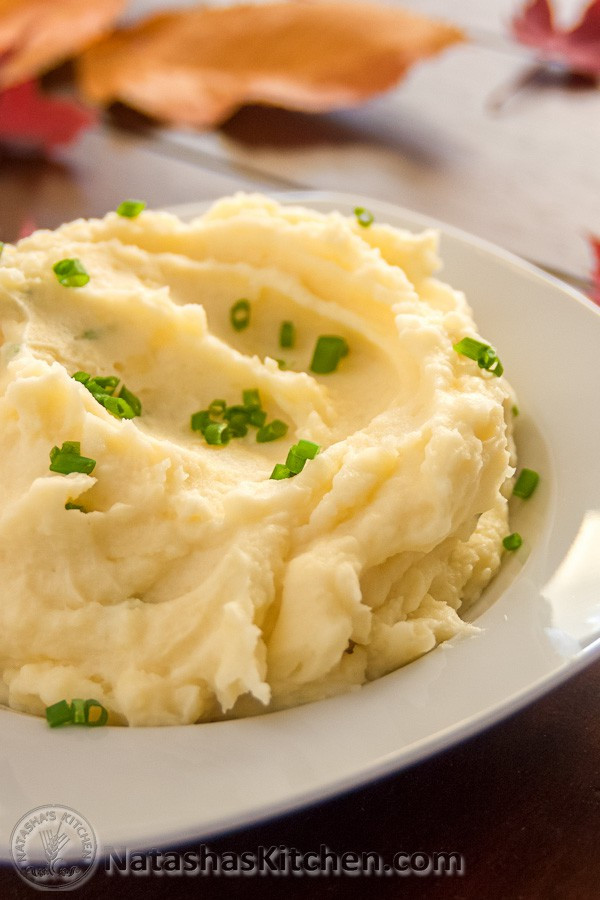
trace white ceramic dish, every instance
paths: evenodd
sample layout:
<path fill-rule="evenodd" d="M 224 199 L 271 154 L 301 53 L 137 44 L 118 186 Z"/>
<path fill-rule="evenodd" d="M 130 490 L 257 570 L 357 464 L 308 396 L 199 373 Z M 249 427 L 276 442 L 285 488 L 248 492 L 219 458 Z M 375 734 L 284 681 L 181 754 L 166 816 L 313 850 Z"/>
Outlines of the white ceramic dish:
<path fill-rule="evenodd" d="M 9 859 L 10 832 L 19 818 L 34 806 L 55 802 L 73 807 L 92 823 L 104 847 L 166 847 L 215 834 L 316 801 L 412 764 L 485 728 L 543 694 L 600 655 L 600 419 L 597 408 L 600 379 L 600 312 L 582 295 L 509 254 L 478 239 L 394 206 L 345 195 L 304 193 L 283 197 L 324 211 L 335 208 L 350 213 L 354 205 L 368 206 L 379 220 L 414 229 L 433 225 L 442 231 L 443 278 L 466 291 L 482 334 L 497 346 L 507 374 L 518 393 L 521 410 L 517 434 L 521 464 L 538 469 L 543 476 L 536 496 L 516 510 L 513 521 L 527 540 L 523 549 L 508 559 L 477 610 L 478 636 L 449 642 L 408 666 L 349 695 L 251 719 L 166 729 L 49 730 L 42 720 L 0 709 L 0 857 Z M 203 209 L 197 206 L 179 209 L 187 218 Z"/>

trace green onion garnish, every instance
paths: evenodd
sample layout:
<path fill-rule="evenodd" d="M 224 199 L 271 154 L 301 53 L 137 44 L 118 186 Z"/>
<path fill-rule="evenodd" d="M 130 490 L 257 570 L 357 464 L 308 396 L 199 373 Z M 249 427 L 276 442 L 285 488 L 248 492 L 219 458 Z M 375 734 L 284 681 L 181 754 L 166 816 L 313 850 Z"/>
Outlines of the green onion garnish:
<path fill-rule="evenodd" d="M 335 371 L 341 359 L 348 354 L 348 345 L 345 339 L 341 337 L 333 335 L 323 335 L 318 337 L 310 367 L 313 372 L 320 374 L 326 374 Z"/>
<path fill-rule="evenodd" d="M 517 417 L 519 414 L 519 409 L 517 405 L 513 405 L 511 410 L 512 412 L 513 417 Z"/>
<path fill-rule="evenodd" d="M 230 429 L 226 423 L 212 422 L 203 429 L 203 434 L 207 443 L 211 445 L 224 445 L 228 444 L 231 436 Z"/>
<path fill-rule="evenodd" d="M 285 465 L 293 475 L 300 473 L 306 464 L 306 459 L 295 452 L 296 448 L 294 445 L 289 451 L 287 456 Z"/>
<path fill-rule="evenodd" d="M 362 207 L 357 207 L 353 210 L 359 224 L 363 227 L 368 227 L 373 223 L 374 219 L 374 215 L 368 210 Z"/>
<path fill-rule="evenodd" d="M 251 313 L 249 300 L 245 299 L 240 299 L 233 304 L 230 310 L 230 320 L 234 329 L 238 331 L 244 330 L 250 323 L 250 317 Z"/>
<path fill-rule="evenodd" d="M 46 718 L 50 727 L 55 727 L 72 722 L 72 712 L 70 704 L 66 700 L 62 700 L 46 708 Z"/>
<path fill-rule="evenodd" d="M 506 550 L 510 551 L 514 551 L 520 548 L 522 544 L 522 538 L 520 534 L 515 532 L 508 535 L 503 539 L 503 545 Z"/>
<path fill-rule="evenodd" d="M 132 200 L 127 200 L 120 203 L 116 210 L 117 214 L 123 217 L 130 218 L 135 218 L 146 208 L 146 204 L 144 201 Z"/>
<path fill-rule="evenodd" d="M 287 365 L 286 361 L 280 358 L 274 358 L 277 363 L 279 369 L 281 370 L 285 370 L 287 369 Z"/>
<path fill-rule="evenodd" d="M 205 427 L 210 424 L 211 420 L 210 414 L 208 410 L 202 410 L 191 415 L 191 430 L 196 431 L 203 432 Z"/>
<path fill-rule="evenodd" d="M 97 340 L 100 335 L 98 331 L 93 329 L 89 329 L 82 332 L 81 338 L 87 340 Z"/>
<path fill-rule="evenodd" d="M 85 286 L 90 280 L 90 276 L 79 259 L 73 258 L 61 260 L 54 264 L 53 269 L 60 284 L 67 287 L 78 287 Z"/>
<path fill-rule="evenodd" d="M 513 488 L 513 495 L 523 499 L 528 499 L 533 493 L 537 487 L 540 477 L 538 472 L 527 468 L 523 468 Z"/>
<path fill-rule="evenodd" d="M 292 477 L 300 473 L 303 469 L 307 460 L 314 459 L 320 450 L 320 446 L 312 441 L 305 440 L 301 440 L 291 447 L 288 453 L 285 466 L 277 463 L 270 477 L 270 478 L 276 480 Z"/>
<path fill-rule="evenodd" d="M 223 414 L 225 410 L 227 405 L 225 399 L 215 399 L 209 404 L 208 411 L 211 416 L 217 417 Z"/>
<path fill-rule="evenodd" d="M 258 430 L 256 438 L 257 442 L 261 443 L 268 442 L 284 437 L 288 430 L 288 425 L 280 420 L 276 419 L 268 424 L 264 425 Z"/>
<path fill-rule="evenodd" d="M 140 415 L 142 410 L 141 400 L 123 385 L 117 397 L 113 396 L 119 381 L 118 376 L 92 376 L 88 373 L 80 371 L 74 374 L 72 378 L 84 385 L 94 398 L 100 404 L 112 414 L 119 418 L 125 418 L 130 419 Z"/>
<path fill-rule="evenodd" d="M 314 459 L 320 450 L 320 446 L 312 441 L 301 439 L 295 446 L 293 449 L 298 456 L 306 460 L 309 459 Z"/>
<path fill-rule="evenodd" d="M 243 404 L 247 409 L 261 409 L 261 404 L 260 395 L 258 389 L 247 389 L 242 392 Z"/>
<path fill-rule="evenodd" d="M 466 337 L 453 345 L 453 349 L 458 353 L 477 362 L 479 367 L 491 372 L 498 377 L 502 375 L 504 370 L 495 350 L 489 345 L 472 338 Z"/>
<path fill-rule="evenodd" d="M 290 348 L 294 346 L 295 340 L 295 327 L 293 322 L 287 320 L 282 322 L 280 329 L 279 343 L 282 348 Z"/>
<path fill-rule="evenodd" d="M 291 473 L 289 469 L 284 464 L 277 463 L 274 468 L 269 478 L 275 480 L 280 480 L 291 477 Z"/>
<path fill-rule="evenodd" d="M 51 462 L 49 467 L 50 471 L 57 472 L 63 474 L 69 474 L 74 472 L 87 474 L 91 474 L 96 464 L 94 459 L 81 456 L 80 451 L 80 442 L 73 442 L 69 441 L 63 443 L 60 449 L 55 445 L 50 452 L 50 458 Z"/>
<path fill-rule="evenodd" d="M 68 501 L 65 505 L 65 510 L 78 510 L 85 513 L 86 512 L 85 508 L 81 505 L 76 504 L 71 501 Z"/>
<path fill-rule="evenodd" d="M 108 712 L 104 706 L 94 699 L 85 700 L 76 698 L 69 704 L 66 700 L 62 700 L 46 708 L 46 719 L 51 728 L 68 724 L 85 725 L 92 727 L 105 726 L 108 720 Z"/>
<path fill-rule="evenodd" d="M 259 409 L 250 409 L 249 413 L 248 422 L 252 425 L 258 428 L 262 427 L 266 423 L 267 414 L 265 410 Z"/>

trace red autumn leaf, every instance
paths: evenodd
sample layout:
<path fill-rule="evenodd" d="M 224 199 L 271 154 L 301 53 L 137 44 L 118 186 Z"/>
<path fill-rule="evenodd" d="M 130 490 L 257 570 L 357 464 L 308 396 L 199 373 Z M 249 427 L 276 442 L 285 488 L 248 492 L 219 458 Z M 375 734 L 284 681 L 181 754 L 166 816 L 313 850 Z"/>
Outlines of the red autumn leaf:
<path fill-rule="evenodd" d="M 593 285 L 592 291 L 590 295 L 592 300 L 600 306 L 600 238 L 592 235 L 590 235 L 590 242 L 594 253 L 595 263 L 595 268 L 592 273 Z"/>
<path fill-rule="evenodd" d="M 36 81 L 30 81 L 8 89 L 0 93 L 0 142 L 5 141 L 29 145 L 41 151 L 50 149 L 54 146 L 71 142 L 82 130 L 95 122 L 96 115 L 73 101 L 55 99 L 40 92 Z"/>
<path fill-rule="evenodd" d="M 398 8 L 376 3 L 323 0 L 319 2 L 279 2 L 218 7 L 200 7 L 158 14 L 118 32 L 85 50 L 78 62 L 78 80 L 85 96 L 94 102 L 106 104 L 119 100 L 162 121 L 205 127 L 222 122 L 245 103 L 261 103 L 316 112 L 357 105 L 396 84 L 414 64 L 463 39 L 459 29 Z"/>
<path fill-rule="evenodd" d="M 573 73 L 600 76 L 600 0 L 593 0 L 584 12 L 579 23 L 570 29 L 563 29 L 556 26 L 552 7 L 549 0 L 532 0 L 512 20 L 512 30 L 515 37 L 522 43 L 537 49 L 543 59 L 560 64 Z"/>

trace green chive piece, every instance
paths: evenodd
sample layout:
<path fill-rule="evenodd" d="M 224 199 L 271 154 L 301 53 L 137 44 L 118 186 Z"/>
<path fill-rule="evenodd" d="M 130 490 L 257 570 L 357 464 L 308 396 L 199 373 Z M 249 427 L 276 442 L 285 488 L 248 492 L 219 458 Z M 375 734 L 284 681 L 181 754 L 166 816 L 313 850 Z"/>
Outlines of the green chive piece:
<path fill-rule="evenodd" d="M 287 368 L 287 364 L 285 360 L 278 358 L 274 358 L 277 363 L 279 369 L 282 370 L 286 370 Z"/>
<path fill-rule="evenodd" d="M 127 200 L 120 203 L 116 210 L 117 214 L 123 217 L 130 218 L 135 218 L 146 208 L 146 204 L 144 201 L 134 200 Z"/>
<path fill-rule="evenodd" d="M 73 724 L 85 724 L 86 720 L 85 711 L 85 703 L 83 699 L 73 699 L 71 703 L 72 715 L 72 720 Z"/>
<path fill-rule="evenodd" d="M 275 480 L 280 480 L 291 477 L 291 473 L 287 466 L 279 463 L 277 463 L 274 468 L 269 478 Z"/>
<path fill-rule="evenodd" d="M 203 432 L 207 425 L 211 424 L 211 417 L 208 410 L 202 410 L 195 413 L 191 416 L 191 430 L 196 431 Z"/>
<path fill-rule="evenodd" d="M 512 407 L 512 413 L 513 417 L 517 417 L 518 416 L 520 411 L 519 410 L 518 406 L 514 405 Z"/>
<path fill-rule="evenodd" d="M 258 389 L 247 389 L 242 392 L 243 402 L 244 407 L 250 410 L 253 409 L 261 409 L 261 404 L 260 395 Z"/>
<path fill-rule="evenodd" d="M 74 380 L 79 382 L 83 384 L 83 385 L 87 385 L 87 382 L 90 380 L 91 376 L 90 374 L 82 371 L 78 371 L 71 376 Z"/>
<path fill-rule="evenodd" d="M 78 510 L 84 513 L 86 512 L 85 508 L 81 505 L 76 504 L 71 501 L 68 501 L 65 505 L 65 510 Z"/>
<path fill-rule="evenodd" d="M 203 432 L 206 442 L 210 445 L 225 445 L 229 443 L 231 433 L 227 423 L 212 422 L 204 428 Z"/>
<path fill-rule="evenodd" d="M 296 454 L 302 458 L 307 459 L 314 459 L 320 450 L 320 445 L 308 440 L 301 439 L 293 448 Z"/>
<path fill-rule="evenodd" d="M 257 432 L 256 440 L 260 443 L 269 442 L 285 436 L 288 430 L 288 425 L 281 420 L 275 419 L 270 423 L 263 426 Z"/>
<path fill-rule="evenodd" d="M 89 699 L 85 701 L 85 723 L 90 727 L 100 727 L 106 725 L 108 718 L 108 712 L 104 706 L 94 699 Z M 99 710 L 98 714 L 91 714 L 91 710 Z"/>
<path fill-rule="evenodd" d="M 523 499 L 528 499 L 533 493 L 537 487 L 540 477 L 536 471 L 527 468 L 523 468 L 513 488 L 513 495 Z"/>
<path fill-rule="evenodd" d="M 248 421 L 250 424 L 258 428 L 262 427 L 266 423 L 267 414 L 265 410 L 259 409 L 251 409 L 249 412 Z"/>
<path fill-rule="evenodd" d="M 311 371 L 320 374 L 327 374 L 335 371 L 341 359 L 348 354 L 349 350 L 348 345 L 345 339 L 341 337 L 333 335 L 322 335 L 317 340 L 310 367 Z"/>
<path fill-rule="evenodd" d="M 100 334 L 97 330 L 89 329 L 83 332 L 80 339 L 91 340 L 96 340 L 100 338 Z"/>
<path fill-rule="evenodd" d="M 233 304 L 230 310 L 230 320 L 233 328 L 237 331 L 245 330 L 250 323 L 251 310 L 249 301 L 246 299 L 240 299 Z"/>
<path fill-rule="evenodd" d="M 520 534 L 515 532 L 508 535 L 503 539 L 503 545 L 506 550 L 511 551 L 515 551 L 521 547 L 522 543 L 522 538 Z"/>
<path fill-rule="evenodd" d="M 225 410 L 227 405 L 225 399 L 215 399 L 210 403 L 208 407 L 208 411 L 211 416 L 217 417 L 222 415 Z"/>
<path fill-rule="evenodd" d="M 121 397 L 115 397 L 107 395 L 98 398 L 105 409 L 118 418 L 123 419 L 131 419 L 135 417 L 135 413 L 128 403 Z"/>
<path fill-rule="evenodd" d="M 495 350 L 489 345 L 472 338 L 466 337 L 453 345 L 453 349 L 458 353 L 477 362 L 479 367 L 491 372 L 498 377 L 502 375 L 504 370 Z"/>
<path fill-rule="evenodd" d="M 371 225 L 374 221 L 374 215 L 368 210 L 362 207 L 357 207 L 353 210 L 359 224 L 363 227 L 367 227 Z"/>
<path fill-rule="evenodd" d="M 135 416 L 140 416 L 142 412 L 142 407 L 141 402 L 138 397 L 128 390 L 126 386 L 122 385 L 118 396 L 127 403 Z"/>
<path fill-rule="evenodd" d="M 119 382 L 119 378 L 116 376 L 94 376 L 89 378 L 85 385 L 95 398 L 102 395 L 108 395 L 112 396 Z"/>
<path fill-rule="evenodd" d="M 46 708 L 45 712 L 47 721 L 50 727 L 55 727 L 72 722 L 72 712 L 71 705 L 64 699 Z"/>
<path fill-rule="evenodd" d="M 80 287 L 84 286 L 90 281 L 90 277 L 87 271 L 79 259 L 73 258 L 61 260 L 54 264 L 53 269 L 60 284 L 66 287 Z"/>
<path fill-rule="evenodd" d="M 292 348 L 295 343 L 295 327 L 292 321 L 287 320 L 282 322 L 280 329 L 279 341 L 281 348 Z"/>
<path fill-rule="evenodd" d="M 223 418 L 228 421 L 235 417 L 239 417 L 244 419 L 244 421 L 247 421 L 249 416 L 249 410 L 244 406 L 238 404 L 225 407 L 223 414 Z"/>
<path fill-rule="evenodd" d="M 296 446 L 293 446 L 289 451 L 287 456 L 285 465 L 293 475 L 300 473 L 306 464 L 306 458 L 302 457 L 296 453 Z"/>
<path fill-rule="evenodd" d="M 49 467 L 50 471 L 57 472 L 63 474 L 69 474 L 75 472 L 87 474 L 91 474 L 96 464 L 95 460 L 80 455 L 80 442 L 64 442 L 61 448 L 54 446 L 50 452 L 50 458 L 51 462 Z"/>
<path fill-rule="evenodd" d="M 230 417 L 228 421 L 229 428 L 233 437 L 244 437 L 248 432 L 248 426 L 247 424 L 248 420 L 246 415 L 237 414 Z"/>

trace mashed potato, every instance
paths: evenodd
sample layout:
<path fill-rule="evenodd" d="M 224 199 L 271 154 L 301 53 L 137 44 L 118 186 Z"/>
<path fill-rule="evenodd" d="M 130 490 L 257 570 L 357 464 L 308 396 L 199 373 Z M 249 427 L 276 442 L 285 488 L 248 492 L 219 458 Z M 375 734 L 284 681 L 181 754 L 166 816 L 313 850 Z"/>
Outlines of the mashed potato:
<path fill-rule="evenodd" d="M 94 697 L 110 710 L 110 721 L 139 725 L 169 725 L 273 709 L 341 692 L 394 670 L 455 635 L 474 630 L 457 614 L 462 604 L 474 601 L 498 568 L 507 525 L 506 480 L 511 475 L 510 390 L 506 383 L 453 350 L 453 343 L 477 332 L 464 296 L 432 277 L 438 266 L 435 233 L 411 234 L 376 222 L 366 228 L 353 219 L 282 206 L 264 197 L 242 195 L 222 200 L 189 225 L 167 213 L 145 212 L 133 219 L 110 213 L 103 220 L 75 221 L 53 232 L 41 231 L 4 250 L 0 263 L 1 348 L 0 383 L 0 639 L 1 701 L 36 714 L 63 698 Z M 255 427 L 221 447 L 190 428 L 190 417 L 219 397 L 234 405 L 246 389 L 258 390 L 267 419 L 287 423 L 287 435 L 259 444 Z M 129 420 L 112 415 L 74 375 L 78 371 L 119 377 L 142 403 L 142 414 Z M 319 335 L 339 335 L 349 348 L 333 372 L 317 375 L 310 371 L 313 350 Z M 318 443 L 321 451 L 294 477 L 273 481 L 271 471 L 300 439 Z M 80 442 L 80 454 L 96 462 L 93 472 L 50 472 L 49 451 L 67 441 Z M 62 286 L 52 268 L 59 260 L 79 259 L 91 277 L 83 287 Z M 249 301 L 250 323 L 233 329 L 229 310 L 241 297 Z M 279 346 L 281 321 L 293 321 L 297 338 L 290 349 Z"/>

